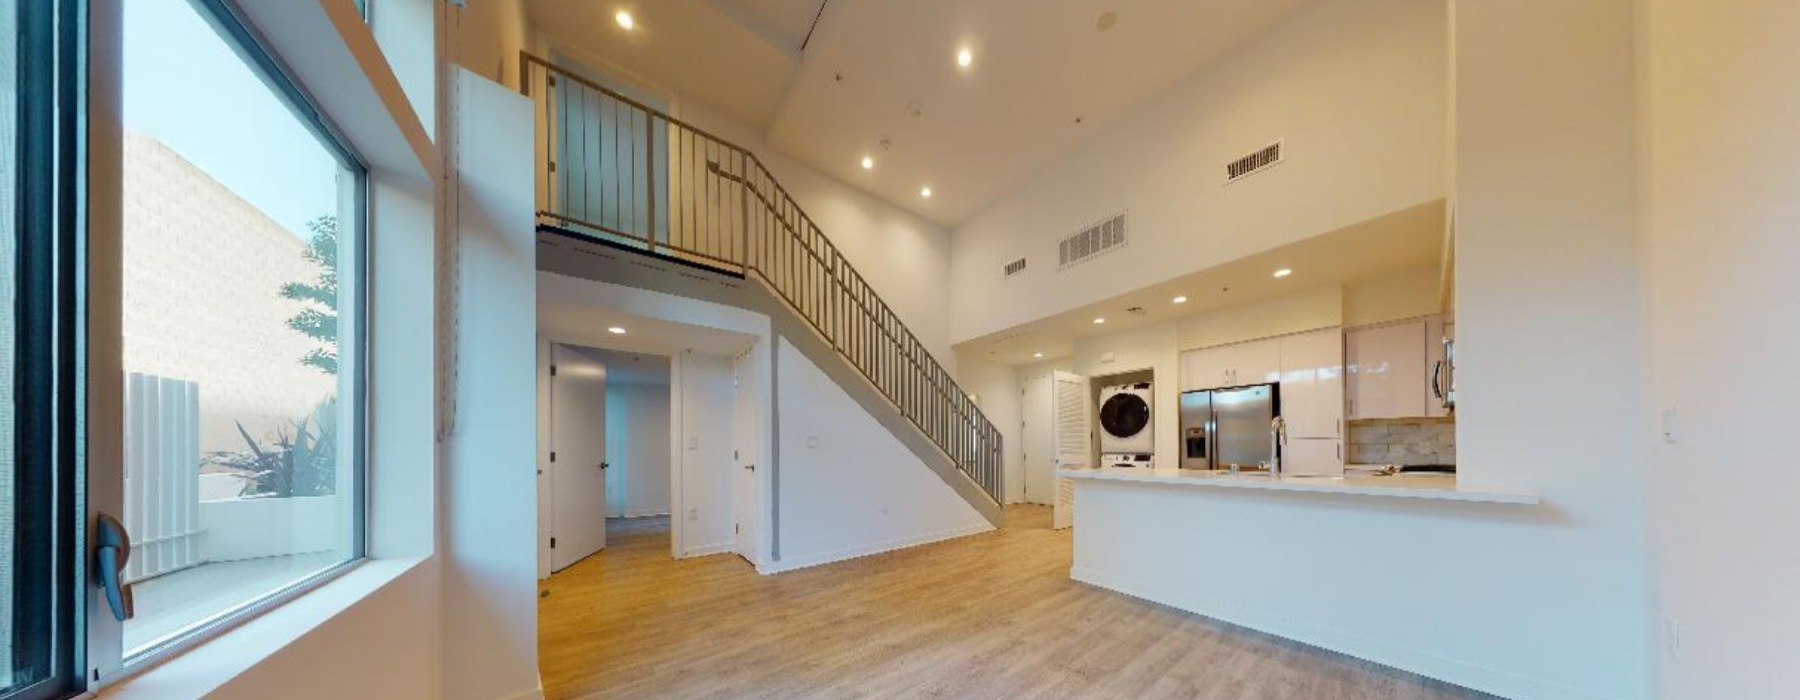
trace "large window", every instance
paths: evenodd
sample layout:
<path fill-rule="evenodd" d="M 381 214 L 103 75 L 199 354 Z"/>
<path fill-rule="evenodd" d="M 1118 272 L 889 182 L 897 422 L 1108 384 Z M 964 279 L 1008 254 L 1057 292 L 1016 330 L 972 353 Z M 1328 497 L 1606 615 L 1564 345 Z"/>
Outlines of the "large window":
<path fill-rule="evenodd" d="M 362 555 L 362 430 L 363 170 L 225 4 L 212 0 L 132 0 L 123 3 L 122 290 L 124 457 L 122 520 L 134 539 L 134 551 L 123 578 L 134 587 L 135 616 L 124 623 L 120 645 L 128 664 L 333 572 Z"/>

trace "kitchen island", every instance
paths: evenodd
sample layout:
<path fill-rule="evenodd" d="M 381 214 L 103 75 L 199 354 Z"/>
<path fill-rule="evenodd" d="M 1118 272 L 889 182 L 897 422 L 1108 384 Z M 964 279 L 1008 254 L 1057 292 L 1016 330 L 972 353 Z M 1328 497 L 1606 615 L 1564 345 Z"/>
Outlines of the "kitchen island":
<path fill-rule="evenodd" d="M 1081 480 L 1111 481 L 1181 488 L 1238 489 L 1295 492 L 1527 505 L 1539 504 L 1539 498 L 1532 494 L 1461 488 L 1454 474 L 1357 475 L 1334 477 L 1284 475 L 1272 477 L 1265 473 L 1236 473 L 1232 472 L 1176 469 L 1103 468 L 1093 469 L 1067 469 L 1056 471 L 1057 477 Z"/>
<path fill-rule="evenodd" d="M 1464 631 L 1440 624 L 1419 610 L 1452 611 L 1489 591 L 1502 572 L 1523 564 L 1517 552 L 1485 544 L 1480 556 L 1464 556 L 1474 543 L 1500 542 L 1557 521 L 1557 510 L 1529 492 L 1466 487 L 1450 474 L 1359 475 L 1335 478 L 1171 469 L 1105 468 L 1059 470 L 1055 474 L 1073 489 L 1073 580 L 1311 645 L 1474 688 L 1538 690 L 1481 665 L 1476 654 L 1444 652 L 1472 642 Z"/>

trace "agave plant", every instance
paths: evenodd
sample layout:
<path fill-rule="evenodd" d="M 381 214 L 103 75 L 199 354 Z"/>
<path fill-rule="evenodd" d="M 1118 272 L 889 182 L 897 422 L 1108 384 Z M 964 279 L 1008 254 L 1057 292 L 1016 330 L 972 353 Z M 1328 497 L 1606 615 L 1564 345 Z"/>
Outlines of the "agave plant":
<path fill-rule="evenodd" d="M 237 427 L 247 446 L 247 451 L 222 451 L 208 454 L 205 463 L 235 470 L 247 482 L 243 496 L 277 498 L 330 495 L 335 493 L 337 445 L 333 405 L 328 402 L 312 415 L 295 422 L 290 429 L 278 428 L 272 444 L 259 444 L 239 422 Z"/>

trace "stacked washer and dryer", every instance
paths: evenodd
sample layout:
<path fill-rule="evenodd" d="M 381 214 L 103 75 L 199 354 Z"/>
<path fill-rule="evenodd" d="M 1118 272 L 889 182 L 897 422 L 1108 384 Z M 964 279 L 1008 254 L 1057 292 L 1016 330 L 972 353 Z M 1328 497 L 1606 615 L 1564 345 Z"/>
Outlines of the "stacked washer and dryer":
<path fill-rule="evenodd" d="M 1099 409 L 1101 466 L 1151 468 L 1154 449 L 1153 402 L 1152 385 L 1149 381 L 1130 384 L 1102 387 L 1099 399 Z"/>

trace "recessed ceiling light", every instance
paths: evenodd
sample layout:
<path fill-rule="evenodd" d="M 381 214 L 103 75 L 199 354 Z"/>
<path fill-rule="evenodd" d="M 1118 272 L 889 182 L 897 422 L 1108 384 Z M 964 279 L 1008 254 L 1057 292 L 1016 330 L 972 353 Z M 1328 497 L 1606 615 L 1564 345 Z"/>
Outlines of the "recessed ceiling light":
<path fill-rule="evenodd" d="M 635 29 L 635 20 L 633 16 L 629 11 L 623 10 L 619 10 L 615 15 L 615 22 L 622 28 L 629 31 Z"/>
<path fill-rule="evenodd" d="M 1097 325 L 1106 323 L 1106 317 L 1096 317 L 1092 322 Z"/>
<path fill-rule="evenodd" d="M 966 68 L 972 65 L 972 51 L 967 48 L 963 48 L 958 51 L 956 59 L 959 66 Z"/>
<path fill-rule="evenodd" d="M 1172 298 L 1172 303 L 1179 304 L 1186 303 L 1189 299 L 1184 295 L 1180 295 Z"/>
<path fill-rule="evenodd" d="M 924 198 L 930 198 L 933 193 L 932 189 L 928 186 L 926 186 L 921 188 L 920 192 L 920 196 Z"/>
<path fill-rule="evenodd" d="M 1275 271 L 1272 275 L 1276 278 L 1284 278 L 1292 274 L 1292 270 L 1288 268 L 1282 268 Z"/>
<path fill-rule="evenodd" d="M 871 170 L 874 166 L 874 159 L 870 156 L 864 156 L 861 160 L 861 167 L 866 170 Z"/>
<path fill-rule="evenodd" d="M 1034 353 L 1033 357 L 1037 359 L 1040 359 L 1044 357 L 1044 353 L 1040 352 L 1036 352 L 1038 353 Z"/>
<path fill-rule="evenodd" d="M 608 332 L 612 334 L 626 334 L 626 329 L 622 327 L 616 326 L 612 326 L 607 329 Z"/>

